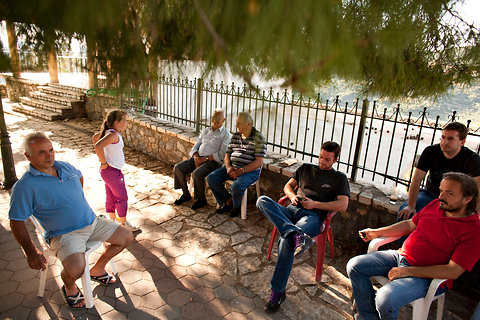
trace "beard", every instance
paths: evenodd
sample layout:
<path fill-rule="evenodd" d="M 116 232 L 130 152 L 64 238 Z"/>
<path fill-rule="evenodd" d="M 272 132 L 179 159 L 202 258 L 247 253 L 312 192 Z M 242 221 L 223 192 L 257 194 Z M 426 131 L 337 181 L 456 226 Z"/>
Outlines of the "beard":
<path fill-rule="evenodd" d="M 461 210 L 462 208 L 460 206 L 456 206 L 450 205 L 446 202 L 441 200 L 439 202 L 439 208 L 447 212 L 457 212 Z"/>

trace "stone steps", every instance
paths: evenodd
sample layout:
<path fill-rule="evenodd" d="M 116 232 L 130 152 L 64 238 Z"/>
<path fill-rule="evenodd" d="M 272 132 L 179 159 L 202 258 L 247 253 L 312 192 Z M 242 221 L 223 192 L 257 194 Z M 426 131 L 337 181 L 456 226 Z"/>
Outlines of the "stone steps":
<path fill-rule="evenodd" d="M 83 117 L 86 115 L 85 106 L 85 90 L 80 88 L 76 88 L 57 84 L 39 85 L 36 91 L 30 91 L 28 97 L 20 97 L 20 105 L 16 107 L 16 111 L 24 113 L 28 115 L 48 120 L 52 120 L 67 119 Z"/>
<path fill-rule="evenodd" d="M 40 92 L 52 95 L 64 97 L 68 97 L 75 100 L 84 100 L 85 98 L 85 94 L 84 90 L 80 91 L 69 89 L 72 87 L 64 88 L 59 88 L 48 86 L 39 86 L 38 88 Z"/>
<path fill-rule="evenodd" d="M 34 117 L 49 121 L 61 120 L 64 119 L 63 115 L 52 111 L 33 107 L 31 106 L 20 103 L 12 105 L 12 109 L 13 111 L 28 115 Z"/>

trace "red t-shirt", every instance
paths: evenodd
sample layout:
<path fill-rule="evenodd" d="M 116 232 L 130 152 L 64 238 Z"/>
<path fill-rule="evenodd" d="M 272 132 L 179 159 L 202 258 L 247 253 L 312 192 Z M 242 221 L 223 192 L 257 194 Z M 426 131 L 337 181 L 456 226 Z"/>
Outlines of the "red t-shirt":
<path fill-rule="evenodd" d="M 437 198 L 429 204 L 411 219 L 417 227 L 409 236 L 404 243 L 402 247 L 401 252 L 406 258 L 409 264 L 413 266 L 427 266 L 447 264 L 451 260 L 465 269 L 471 271 L 475 264 L 480 258 L 480 220 L 478 214 L 473 214 L 469 216 L 461 218 L 446 217 L 443 210 L 439 209 L 439 202 Z M 452 281 L 448 281 L 446 286 L 451 287 Z"/>

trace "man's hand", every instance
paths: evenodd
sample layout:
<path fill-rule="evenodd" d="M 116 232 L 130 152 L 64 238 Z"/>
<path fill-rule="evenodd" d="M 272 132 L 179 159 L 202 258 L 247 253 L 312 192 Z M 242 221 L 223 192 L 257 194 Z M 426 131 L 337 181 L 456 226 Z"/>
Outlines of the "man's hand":
<path fill-rule="evenodd" d="M 399 278 L 409 277 L 410 276 L 408 267 L 394 267 L 389 271 L 388 276 L 389 281 L 392 281 Z"/>
<path fill-rule="evenodd" d="M 229 175 L 231 177 L 234 179 L 235 179 L 242 175 L 243 173 L 242 169 L 240 168 L 236 168 L 238 169 L 233 169 Z"/>
<path fill-rule="evenodd" d="M 202 164 L 206 162 L 206 161 L 205 157 L 201 157 L 197 155 L 198 156 L 194 156 L 195 167 L 197 168 L 202 165 Z"/>
<path fill-rule="evenodd" d="M 30 268 L 38 270 L 45 270 L 47 266 L 47 261 L 45 257 L 42 252 L 35 248 L 36 252 L 27 256 L 27 261 Z"/>
<path fill-rule="evenodd" d="M 315 202 L 309 198 L 306 197 L 301 199 L 298 199 L 298 195 L 296 198 L 300 203 L 303 207 L 305 209 L 310 210 L 315 209 Z"/>
<path fill-rule="evenodd" d="M 399 218 L 405 220 L 411 219 L 416 213 L 416 212 L 415 208 L 409 207 L 411 206 L 407 206 L 399 212 Z"/>
<path fill-rule="evenodd" d="M 360 230 L 359 233 L 360 238 L 365 242 L 367 242 L 378 237 L 378 236 L 375 229 L 368 228 L 366 229 Z"/>

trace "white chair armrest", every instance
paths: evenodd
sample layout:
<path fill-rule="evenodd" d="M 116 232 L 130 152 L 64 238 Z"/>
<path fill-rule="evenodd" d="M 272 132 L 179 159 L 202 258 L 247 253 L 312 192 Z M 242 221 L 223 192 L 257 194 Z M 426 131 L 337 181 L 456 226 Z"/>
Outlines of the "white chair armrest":
<path fill-rule="evenodd" d="M 432 302 L 436 292 L 439 286 L 446 281 L 448 280 L 446 279 L 432 279 L 428 290 L 426 295 L 424 299 L 430 303 Z"/>
<path fill-rule="evenodd" d="M 397 237 L 382 237 L 376 238 L 370 241 L 367 253 L 378 251 L 378 248 L 383 245 L 394 241 L 400 238 L 399 236 Z"/>

